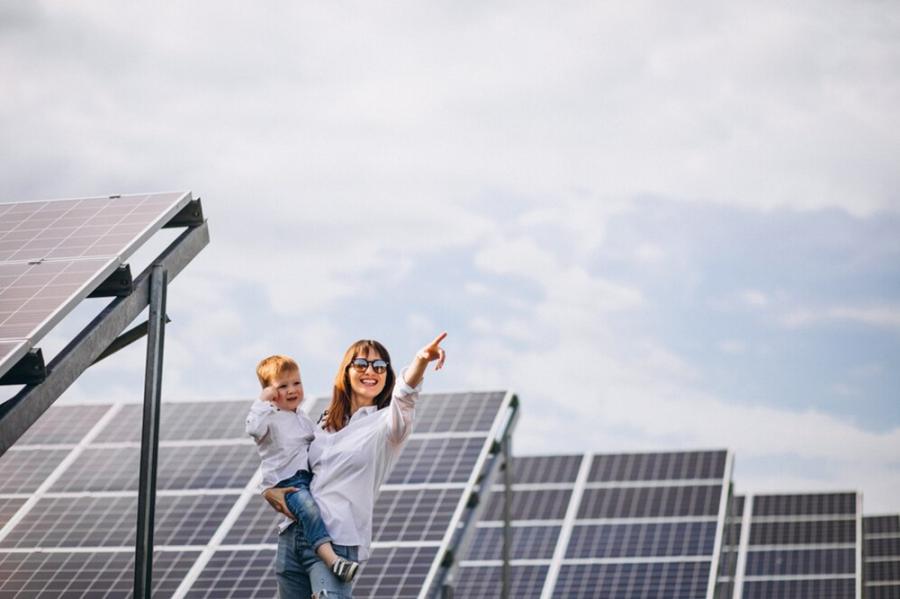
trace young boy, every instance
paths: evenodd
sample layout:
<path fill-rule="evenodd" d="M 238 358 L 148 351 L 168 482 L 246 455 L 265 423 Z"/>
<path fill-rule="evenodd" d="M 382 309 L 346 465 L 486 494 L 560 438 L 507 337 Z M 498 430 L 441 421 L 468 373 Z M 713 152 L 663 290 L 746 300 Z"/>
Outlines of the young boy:
<path fill-rule="evenodd" d="M 255 440 L 261 460 L 262 481 L 261 490 L 273 487 L 294 487 L 300 490 L 287 495 L 286 501 L 293 515 L 302 525 L 305 536 L 310 545 L 338 578 L 346 582 L 352 581 L 359 567 L 359 563 L 343 559 L 334 552 L 331 541 L 309 488 L 312 475 L 308 466 L 308 447 L 314 437 L 315 425 L 303 411 L 297 409 L 304 398 L 299 365 L 288 356 L 274 355 L 262 360 L 257 367 L 257 375 L 263 388 L 259 399 L 254 401 L 246 421 L 245 431 Z"/>

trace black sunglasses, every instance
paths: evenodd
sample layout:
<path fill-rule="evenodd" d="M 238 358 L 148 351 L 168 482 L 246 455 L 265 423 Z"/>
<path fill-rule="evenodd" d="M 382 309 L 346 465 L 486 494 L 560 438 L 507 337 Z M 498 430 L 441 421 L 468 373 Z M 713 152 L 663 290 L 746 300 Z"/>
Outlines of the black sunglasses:
<path fill-rule="evenodd" d="M 384 359 L 369 360 L 362 358 L 355 358 L 349 363 L 358 373 L 364 373 L 368 368 L 371 365 L 374 371 L 379 374 L 384 374 L 387 370 L 388 364 Z"/>

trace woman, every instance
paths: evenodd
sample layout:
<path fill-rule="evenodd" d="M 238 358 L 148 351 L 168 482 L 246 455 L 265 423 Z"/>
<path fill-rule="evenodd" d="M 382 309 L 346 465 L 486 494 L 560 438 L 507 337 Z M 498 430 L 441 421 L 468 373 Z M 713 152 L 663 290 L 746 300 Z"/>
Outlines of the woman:
<path fill-rule="evenodd" d="M 447 335 L 443 333 L 418 352 L 396 386 L 388 351 L 378 341 L 360 340 L 350 346 L 344 356 L 334 382 L 333 396 L 309 449 L 310 468 L 314 475 L 310 488 L 333 542 L 334 551 L 346 560 L 361 561 L 368 560 L 372 534 L 372 514 L 378 490 L 411 431 L 415 405 L 427 365 L 436 360 L 435 371 L 443 366 L 446 354 L 440 344 Z M 316 597 L 351 598 L 351 585 L 340 581 L 316 555 L 306 541 L 298 523 L 291 523 L 279 534 L 276 567 L 279 595 L 282 599 Z M 272 488 L 264 492 L 265 499 L 279 512 L 291 517 L 283 497 L 292 489 Z"/>

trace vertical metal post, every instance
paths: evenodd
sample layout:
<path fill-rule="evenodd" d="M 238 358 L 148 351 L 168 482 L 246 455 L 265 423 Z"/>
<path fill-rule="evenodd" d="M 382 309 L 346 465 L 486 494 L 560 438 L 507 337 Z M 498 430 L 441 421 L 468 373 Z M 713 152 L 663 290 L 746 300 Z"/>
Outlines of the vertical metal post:
<path fill-rule="evenodd" d="M 511 436 L 507 432 L 504 436 L 502 445 L 503 457 L 504 495 L 503 517 L 504 523 L 503 534 L 502 557 L 502 577 L 501 598 L 507 599 L 511 596 L 510 591 L 510 573 L 511 533 L 511 499 L 512 491 L 511 487 L 512 473 L 511 474 L 512 466 L 510 451 Z"/>
<path fill-rule="evenodd" d="M 154 264 L 151 272 L 149 307 L 149 324 L 144 396 L 137 525 L 137 533 L 134 574 L 134 599 L 151 598 L 154 520 L 161 392 L 162 366 L 164 343 L 167 279 L 168 272 L 161 264 Z"/>

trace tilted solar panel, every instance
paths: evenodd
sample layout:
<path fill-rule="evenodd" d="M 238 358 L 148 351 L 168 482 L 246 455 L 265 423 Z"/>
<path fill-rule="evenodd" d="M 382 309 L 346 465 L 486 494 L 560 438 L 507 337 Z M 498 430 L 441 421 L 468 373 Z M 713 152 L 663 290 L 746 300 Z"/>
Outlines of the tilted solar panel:
<path fill-rule="evenodd" d="M 747 495 L 744 502 L 738 557 L 733 582 L 733 597 L 780 599 L 811 597 L 822 599 L 858 599 L 862 596 L 861 571 L 862 544 L 861 537 L 862 524 L 860 510 L 861 499 L 857 493 L 789 493 L 791 494 Z"/>
<path fill-rule="evenodd" d="M 555 597 L 712 597 L 718 561 L 718 548 L 724 532 L 725 506 L 732 459 L 726 451 L 700 451 L 572 456 L 529 456 L 513 458 L 513 485 L 510 499 L 512 524 L 510 583 L 514 596 Z M 501 563 L 503 487 L 495 486 L 472 547 L 464 558 L 458 590 L 480 597 L 499 597 L 501 586 Z"/>
<path fill-rule="evenodd" d="M 191 201 L 190 192 L 169 193 L 0 204 L 0 376 L 5 373 L 79 302 L 85 298 L 119 267 L 135 250 Z"/>
<path fill-rule="evenodd" d="M 52 407 L 18 444 L 0 458 L 0 596 L 20 594 L 45 597 L 129 596 L 132 588 L 140 418 L 140 406 L 135 403 Z M 162 405 L 155 527 L 154 588 L 155 596 L 220 597 L 272 597 L 275 592 L 274 563 L 277 516 L 255 492 L 258 460 L 253 444 L 242 432 L 249 401 L 241 401 L 166 403 Z M 358 576 L 354 588 L 354 597 L 422 597 L 433 583 L 467 497 L 485 461 L 512 395 L 499 392 L 422 395 L 416 410 L 420 421 L 375 506 L 373 556 Z"/>

